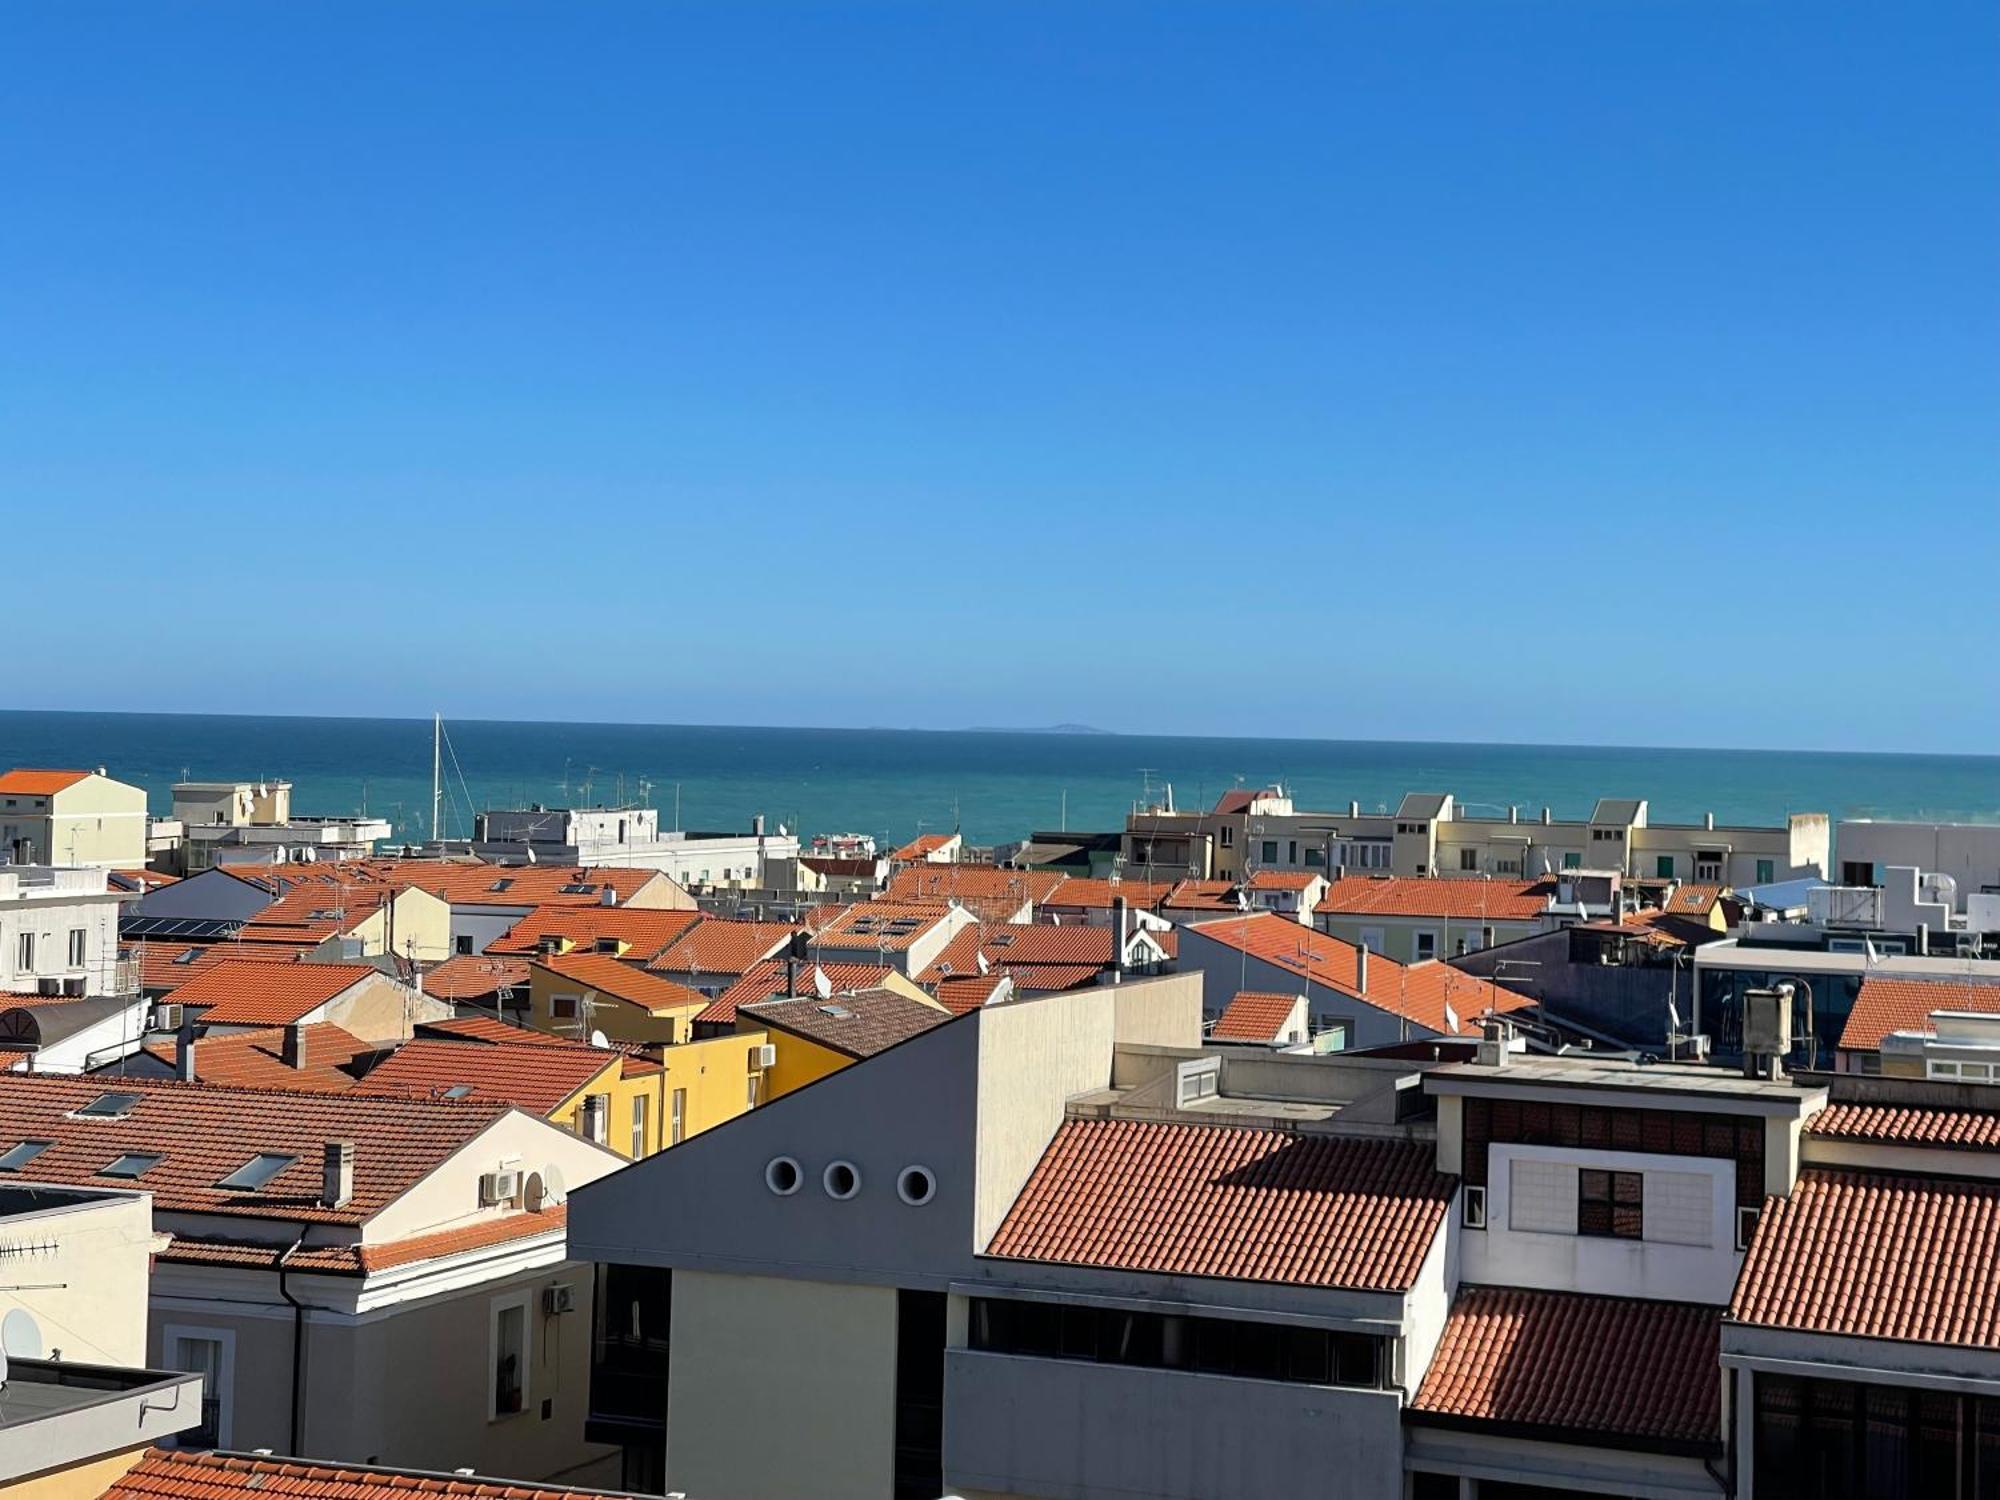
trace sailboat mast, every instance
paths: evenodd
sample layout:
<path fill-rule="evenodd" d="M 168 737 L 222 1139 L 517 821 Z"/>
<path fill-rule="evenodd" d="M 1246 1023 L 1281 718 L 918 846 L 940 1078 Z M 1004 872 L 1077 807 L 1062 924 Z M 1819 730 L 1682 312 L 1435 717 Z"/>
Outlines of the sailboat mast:
<path fill-rule="evenodd" d="M 439 821 L 442 791 L 441 768 L 441 713 L 434 715 L 432 812 L 431 826 L 433 839 L 439 842 L 441 854 L 443 834 Z"/>

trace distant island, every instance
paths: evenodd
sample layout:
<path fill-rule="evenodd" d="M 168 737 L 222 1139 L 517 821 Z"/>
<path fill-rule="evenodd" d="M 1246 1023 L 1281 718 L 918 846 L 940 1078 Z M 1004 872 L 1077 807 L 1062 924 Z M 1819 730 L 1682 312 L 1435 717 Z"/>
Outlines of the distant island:
<path fill-rule="evenodd" d="M 1030 727 L 1010 726 L 973 726 L 961 732 L 976 733 L 1003 733 L 1059 735 L 1111 735 L 1111 731 L 1083 724 L 1063 723 L 1049 726 Z"/>

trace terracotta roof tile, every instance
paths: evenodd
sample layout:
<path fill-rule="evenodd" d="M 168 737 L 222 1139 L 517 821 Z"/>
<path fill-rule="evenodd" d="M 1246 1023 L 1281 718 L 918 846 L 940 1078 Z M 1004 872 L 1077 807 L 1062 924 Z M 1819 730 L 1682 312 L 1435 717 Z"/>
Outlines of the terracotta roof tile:
<path fill-rule="evenodd" d="M 281 1027 L 206 1036 L 196 1042 L 195 1059 L 199 1081 L 215 1085 L 267 1089 L 346 1091 L 354 1086 L 357 1076 L 346 1068 L 357 1057 L 374 1051 L 377 1047 L 328 1022 L 304 1026 L 305 1066 L 297 1069 L 283 1061 L 287 1028 Z M 179 1046 L 174 1038 L 148 1040 L 143 1051 L 171 1068 L 178 1064 Z"/>
<path fill-rule="evenodd" d="M 1225 1007 L 1211 1031 L 1211 1036 L 1218 1040 L 1270 1043 L 1277 1040 L 1299 1004 L 1299 996 L 1277 993 L 1244 991 L 1235 995 Z"/>
<path fill-rule="evenodd" d="M 1805 1126 L 1806 1134 L 1820 1138 L 1889 1145 L 1986 1150 L 2000 1148 L 2000 1111 L 1885 1105 L 1831 1104 L 1809 1117 Z"/>
<path fill-rule="evenodd" d="M 404 1044 L 365 1073 L 361 1086 L 370 1093 L 437 1098 L 458 1097 L 511 1104 L 540 1115 L 548 1115 L 620 1061 L 621 1053 L 579 1045 L 499 1044 L 441 1039 L 415 1039 Z M 448 1094 L 452 1089 L 465 1089 L 463 1095 Z"/>
<path fill-rule="evenodd" d="M 1071 876 L 1038 902 L 1038 906 L 1059 909 L 1109 910 L 1116 898 L 1122 896 L 1131 910 L 1155 910 L 1167 900 L 1177 883 L 1139 879 L 1114 880 Z"/>
<path fill-rule="evenodd" d="M 652 1013 L 708 1004 L 708 996 L 608 955 L 591 953 L 556 956 L 535 960 L 535 965 L 557 975 L 561 978 Z"/>
<path fill-rule="evenodd" d="M 957 834 L 932 833 L 920 835 L 895 850 L 890 857 L 894 860 L 906 862 L 925 859 L 958 838 Z"/>
<path fill-rule="evenodd" d="M 415 1033 L 420 1036 L 441 1035 L 485 1043 L 572 1046 L 580 1045 L 575 1038 L 559 1036 L 484 1015 L 467 1015 L 436 1021 L 418 1023 Z"/>
<path fill-rule="evenodd" d="M 738 1014 L 757 1025 L 794 1035 L 852 1058 L 866 1058 L 953 1019 L 948 1011 L 890 990 L 872 989 L 823 1000 L 817 997 L 772 1000 L 741 1007 Z"/>
<path fill-rule="evenodd" d="M 897 902 L 957 902 L 990 921 L 1006 921 L 1024 905 L 1039 905 L 1067 879 L 1061 872 L 1046 870 L 1018 870 L 988 865 L 958 864 L 917 864 L 896 871 L 883 894 L 884 899 Z"/>
<path fill-rule="evenodd" d="M 953 917 L 948 907 L 933 903 L 902 903 L 883 900 L 856 904 L 813 932 L 811 942 L 815 956 L 822 949 L 851 952 L 899 952 L 907 949 Z"/>
<path fill-rule="evenodd" d="M 712 918 L 701 921 L 646 965 L 655 972 L 677 972 L 739 977 L 763 960 L 772 956 L 801 928 L 792 924 L 736 921 Z"/>
<path fill-rule="evenodd" d="M 1442 1337 L 1411 1408 L 1412 1412 L 1550 1431 L 1571 1443 L 1599 1433 L 1629 1439 L 1720 1445 L 1722 1420 L 1718 1382 L 1721 1308 L 1550 1291 L 1470 1286 L 1453 1302 Z"/>
<path fill-rule="evenodd" d="M 395 1472 L 381 1469 L 245 1455 L 154 1449 L 104 1491 L 105 1500 L 285 1500 L 410 1500 L 417 1496 L 434 1496 L 444 1500 L 598 1500 L 603 1492 L 575 1491 L 560 1486 L 452 1475 Z"/>
<path fill-rule="evenodd" d="M 1476 921 L 1480 920 L 1529 921 L 1544 910 L 1557 885 L 1554 881 L 1499 881 L 1475 879 L 1346 876 L 1336 881 L 1315 906 L 1316 913 L 1345 916 L 1375 915 Z"/>
<path fill-rule="evenodd" d="M 16 768 L 0 775 L 0 794 L 43 796 L 55 794 L 89 777 L 93 773 L 83 770 L 69 770 Z"/>
<path fill-rule="evenodd" d="M 1904 1030 L 1929 1032 L 1929 1014 L 1937 1010 L 2000 1013 L 2000 982 L 1910 979 L 1869 976 L 1863 979 L 1839 1040 L 1840 1050 L 1876 1051 L 1889 1033 Z"/>
<path fill-rule="evenodd" d="M 934 994 L 939 1003 L 954 1015 L 961 1015 L 990 1003 L 995 991 L 1009 978 L 1006 974 L 997 972 L 986 975 L 971 974 L 946 977 L 936 984 Z"/>
<path fill-rule="evenodd" d="M 1443 1221 L 1455 1183 L 1435 1170 L 1433 1151 L 1420 1143 L 1307 1136 L 1235 1126 L 1072 1120 L 1062 1125 L 988 1248 L 990 1256 L 1155 1273 L 1386 1291 L 1408 1291 Z"/>
<path fill-rule="evenodd" d="M 1722 899 L 1724 887 L 1717 884 L 1701 884 L 1685 883 L 1677 887 L 1663 909 L 1668 915 L 1695 916 L 1707 916 L 1717 902 Z"/>
<path fill-rule="evenodd" d="M 1243 909 L 1237 898 L 1238 885 L 1230 880 L 1184 880 L 1174 885 L 1160 910 L 1167 912 L 1181 910 L 1226 913 Z"/>
<path fill-rule="evenodd" d="M 1789 1197 L 1767 1199 L 1735 1290 L 1729 1316 L 1736 1322 L 1813 1332 L 2000 1349 L 2000 1182 L 1814 1170 L 1803 1172 Z"/>
<path fill-rule="evenodd" d="M 507 933 L 487 945 L 486 953 L 526 955 L 542 949 L 545 937 L 563 937 L 579 948 L 592 948 L 601 940 L 618 940 L 628 945 L 624 958 L 641 963 L 656 956 L 705 918 L 697 911 L 591 906 L 551 906 L 533 911 L 519 919 Z"/>
<path fill-rule="evenodd" d="M 1248 882 L 1248 888 L 1256 890 L 1281 890 L 1304 891 L 1325 877 L 1315 872 L 1304 871 L 1270 870 L 1256 870 Z"/>
<path fill-rule="evenodd" d="M 788 978 L 787 961 L 781 958 L 761 961 L 712 1002 L 694 1019 L 703 1023 L 733 1024 L 742 1005 L 753 1004 L 784 994 Z M 797 983 L 809 994 L 814 994 L 814 967 L 823 972 L 835 993 L 878 987 L 888 975 L 896 971 L 889 967 L 862 963 L 800 961 L 797 967 Z"/>
<path fill-rule="evenodd" d="M 148 940 L 144 942 L 128 941 L 121 946 L 121 953 L 139 959 L 142 987 L 156 994 L 166 994 L 185 984 L 192 976 L 225 961 L 237 960 L 260 963 L 291 963 L 305 961 L 306 948 L 264 943 L 241 944 L 225 939 L 210 943 Z"/>
<path fill-rule="evenodd" d="M 115 1077 L 78 1077 L 0 1073 L 0 1141 L 48 1140 L 54 1143 L 11 1174 L 16 1181 L 128 1185 L 153 1194 L 157 1210 L 357 1224 L 413 1186 L 507 1111 L 505 1105 L 408 1101 L 310 1091 L 271 1091 Z M 323 1147 L 343 1139 L 356 1144 L 353 1197 L 338 1210 L 319 1206 Z M 255 1193 L 216 1186 L 259 1153 L 290 1154 L 297 1158 Z M 111 1093 L 137 1095 L 137 1102 L 123 1118 L 73 1118 L 73 1112 Z M 103 1178 L 102 1169 L 124 1153 L 159 1154 L 160 1161 L 136 1179 Z"/>
<path fill-rule="evenodd" d="M 529 965 L 526 959 L 484 954 L 455 954 L 422 976 L 425 993 L 444 1000 L 469 1000 L 488 999 L 507 989 L 525 988 L 529 982 Z"/>
<path fill-rule="evenodd" d="M 1357 950 L 1347 942 L 1313 931 L 1289 917 L 1267 912 L 1198 922 L 1186 930 L 1297 974 L 1302 980 L 1332 988 L 1388 1014 L 1403 1016 L 1439 1035 L 1455 1034 L 1445 1013 L 1447 1002 L 1459 1018 L 1459 1034 L 1472 1032 L 1480 1015 L 1521 1010 L 1532 1003 L 1529 998 L 1434 961 L 1405 966 L 1378 955 L 1370 955 L 1366 996 L 1356 989 L 1358 977 Z"/>
<path fill-rule="evenodd" d="M 454 905 L 521 907 L 556 905 L 593 907 L 602 903 L 604 889 L 609 887 L 621 905 L 655 882 L 674 883 L 659 871 L 646 869 L 547 865 L 498 865 L 459 860 L 376 858 L 332 863 L 311 863 L 258 866 L 252 873 L 260 883 L 276 883 L 285 889 L 318 890 L 324 895 L 338 885 L 357 891 L 375 887 L 420 888 Z"/>
<path fill-rule="evenodd" d="M 272 964 L 231 958 L 201 970 L 171 992 L 174 1002 L 201 1008 L 200 1022 L 209 1025 L 284 1025 L 296 1022 L 362 981 L 379 976 L 382 972 L 366 964 L 304 962 L 292 964 Z"/>

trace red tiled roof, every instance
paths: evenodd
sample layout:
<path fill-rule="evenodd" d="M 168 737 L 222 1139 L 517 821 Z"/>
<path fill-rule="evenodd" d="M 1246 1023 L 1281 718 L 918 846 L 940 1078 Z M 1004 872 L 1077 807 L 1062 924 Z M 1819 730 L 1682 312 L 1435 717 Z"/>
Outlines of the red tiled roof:
<path fill-rule="evenodd" d="M 1252 874 L 1248 884 L 1251 889 L 1304 891 L 1325 877 L 1310 871 L 1258 870 Z"/>
<path fill-rule="evenodd" d="M 1022 965 L 1002 964 L 995 967 L 995 973 L 1004 973 L 1011 977 L 1017 991 L 1023 994 L 1052 994 L 1097 986 L 1105 972 L 1101 967 L 1085 965 L 1031 964 Z"/>
<path fill-rule="evenodd" d="M 0 1074 L 0 1141 L 47 1140 L 55 1143 L 11 1174 L 18 1181 L 133 1187 L 153 1194 L 157 1210 L 357 1224 L 400 1196 L 507 1112 L 505 1105 L 411 1101 L 312 1091 L 268 1091 L 118 1077 Z M 332 1141 L 355 1142 L 353 1196 L 341 1209 L 320 1207 L 323 1148 Z M 260 1153 L 288 1154 L 298 1158 L 255 1193 L 222 1188 L 216 1184 Z M 74 1112 L 106 1093 L 136 1093 L 139 1101 L 124 1118 L 72 1118 Z M 162 1159 L 137 1179 L 102 1177 L 102 1169 L 124 1153 L 158 1153 Z"/>
<path fill-rule="evenodd" d="M 487 945 L 486 953 L 526 955 L 540 950 L 546 937 L 564 937 L 580 948 L 590 948 L 603 938 L 627 943 L 626 959 L 641 962 L 655 957 L 704 918 L 698 911 L 592 906 L 552 906 L 527 913 L 505 934 Z"/>
<path fill-rule="evenodd" d="M 620 1063 L 621 1053 L 574 1044 L 491 1044 L 439 1038 L 408 1041 L 368 1071 L 361 1086 L 371 1093 L 443 1097 L 454 1087 L 468 1090 L 460 1097 L 511 1104 L 543 1116 L 561 1106 L 600 1075 Z"/>
<path fill-rule="evenodd" d="M 1109 910 L 1115 899 L 1122 896 L 1131 910 L 1154 910 L 1164 903 L 1175 887 L 1175 882 L 1128 879 L 1114 880 L 1071 876 L 1039 902 L 1038 906 L 1064 909 Z"/>
<path fill-rule="evenodd" d="M 420 888 L 454 905 L 517 907 L 601 905 L 603 890 L 609 886 L 621 906 L 655 881 L 673 882 L 661 872 L 648 869 L 546 865 L 496 865 L 462 860 L 373 858 L 332 863 L 306 863 L 260 866 L 246 873 L 261 883 L 275 883 L 288 890 L 318 891 L 323 902 L 337 885 L 351 890 Z"/>
<path fill-rule="evenodd" d="M 695 972 L 739 977 L 781 948 L 800 927 L 784 923 L 749 922 L 710 918 L 701 921 L 649 962 L 646 967 L 655 972 Z"/>
<path fill-rule="evenodd" d="M 1479 879 L 1345 876 L 1335 882 L 1314 908 L 1316 913 L 1345 916 L 1372 915 L 1476 921 L 1481 920 L 1528 921 L 1543 911 L 1556 885 L 1551 881 L 1498 881 Z"/>
<path fill-rule="evenodd" d="M 55 794 L 85 779 L 93 773 L 85 770 L 67 770 L 16 768 L 0 775 L 0 794 L 42 796 Z"/>
<path fill-rule="evenodd" d="M 1268 912 L 1196 923 L 1187 930 L 1299 975 L 1302 980 L 1332 988 L 1386 1013 L 1403 1016 L 1439 1035 L 1454 1034 L 1445 1013 L 1447 1001 L 1460 1020 L 1459 1033 L 1471 1032 L 1479 1015 L 1520 1010 L 1532 1003 L 1529 998 L 1435 961 L 1405 966 L 1378 955 L 1370 955 L 1366 996 L 1357 991 L 1357 949 L 1341 940 L 1312 931 L 1291 918 Z"/>
<path fill-rule="evenodd" d="M 926 985 L 953 974 L 977 974 L 979 956 L 983 953 L 990 969 L 1052 964 L 1101 970 L 1113 966 L 1115 954 L 1114 932 L 1109 926 L 1077 924 L 1063 925 L 1036 923 L 969 926 L 957 931 L 918 978 Z M 1156 939 L 1172 934 L 1152 933 Z"/>
<path fill-rule="evenodd" d="M 1043 903 L 1067 879 L 1061 872 L 1049 870 L 1017 870 L 988 865 L 956 864 L 918 864 L 898 870 L 883 893 L 884 899 L 897 902 L 945 902 L 954 900 L 991 920 L 1004 921 L 1023 905 Z"/>
<path fill-rule="evenodd" d="M 740 1006 L 757 1003 L 783 993 L 787 982 L 787 960 L 771 959 L 758 963 L 696 1016 L 697 1022 L 732 1024 Z M 888 967 L 859 963 L 824 962 L 817 965 L 835 992 L 878 987 L 888 975 L 896 971 Z M 798 985 L 808 994 L 815 994 L 814 963 L 808 960 L 797 965 Z"/>
<path fill-rule="evenodd" d="M 284 965 L 231 958 L 204 968 L 172 991 L 174 1002 L 201 1008 L 200 1022 L 209 1025 L 283 1025 L 295 1023 L 359 983 L 382 972 L 366 964 L 303 962 Z"/>
<path fill-rule="evenodd" d="M 1790 1196 L 1767 1199 L 1735 1290 L 1729 1317 L 1740 1323 L 1820 1333 L 2000 1349 L 2000 1182 L 1810 1169 L 1801 1174 Z"/>
<path fill-rule="evenodd" d="M 514 1480 L 422 1473 L 400 1473 L 374 1468 L 246 1455 L 155 1449 L 108 1486 L 103 1500 L 409 1500 L 421 1496 L 450 1500 L 601 1500 L 602 1491 L 581 1491 Z"/>
<path fill-rule="evenodd" d="M 924 859 L 958 838 L 957 834 L 932 833 L 920 835 L 895 850 L 890 857 L 894 860 L 907 862 Z"/>
<path fill-rule="evenodd" d="M 1277 1039 L 1298 1005 L 1298 996 L 1277 993 L 1244 991 L 1235 995 L 1223 1010 L 1211 1031 L 1212 1038 L 1223 1040 L 1270 1043 Z"/>
<path fill-rule="evenodd" d="M 1855 1051 L 1878 1051 L 1885 1036 L 1898 1030 L 1930 1032 L 1929 1014 L 1941 1010 L 2000 1014 L 2000 982 L 1889 978 L 1870 976 L 1863 979 L 1840 1037 L 1839 1049 Z"/>
<path fill-rule="evenodd" d="M 1237 897 L 1238 884 L 1228 880 L 1184 880 L 1175 884 L 1160 909 L 1167 912 L 1178 910 L 1197 910 L 1219 912 L 1233 912 L 1241 909 Z"/>
<path fill-rule="evenodd" d="M 1987 1150 L 2000 1148 L 2000 1111 L 1859 1104 L 1831 1104 L 1806 1119 L 1806 1134 L 1820 1138 L 1886 1145 Z"/>
<path fill-rule="evenodd" d="M 855 1059 L 866 1058 L 952 1019 L 950 1013 L 925 1001 L 911 999 L 899 992 L 878 988 L 821 999 L 817 996 L 768 1000 L 741 1008 L 738 1016 L 759 1026 L 788 1033 Z"/>
<path fill-rule="evenodd" d="M 1721 1312 L 1719 1308 L 1541 1290 L 1465 1287 L 1452 1305 L 1442 1337 L 1411 1408 L 1411 1412 L 1563 1432 L 1565 1441 L 1579 1441 L 1568 1434 L 1598 1434 L 1675 1443 L 1720 1444 L 1723 1419 L 1718 1384 Z"/>
<path fill-rule="evenodd" d="M 1156 1273 L 1387 1291 L 1408 1291 L 1444 1219 L 1455 1183 L 1435 1169 L 1434 1152 L 1420 1143 L 1307 1136 L 1244 1127 L 1070 1119 L 1060 1128 L 986 1251 L 998 1257 Z"/>
<path fill-rule="evenodd" d="M 606 954 L 577 953 L 534 960 L 536 965 L 564 979 L 652 1013 L 708 1003 L 708 996 Z"/>
<path fill-rule="evenodd" d="M 423 975 L 423 986 L 426 993 L 444 1000 L 488 999 L 503 990 L 526 987 L 529 982 L 529 965 L 525 959 L 485 954 L 456 954 Z"/>
<path fill-rule="evenodd" d="M 972 974 L 946 977 L 937 983 L 934 990 L 935 999 L 954 1015 L 961 1015 L 985 1005 L 990 1001 L 994 993 L 1008 977 L 1004 972 L 985 975 Z"/>
<path fill-rule="evenodd" d="M 196 1043 L 195 1058 L 198 1080 L 215 1085 L 253 1088 L 344 1091 L 353 1088 L 357 1076 L 345 1069 L 357 1056 L 375 1050 L 375 1046 L 328 1022 L 304 1026 L 305 1066 L 297 1069 L 284 1062 L 286 1028 L 280 1027 L 203 1037 Z M 144 1052 L 171 1068 L 178 1064 L 179 1044 L 172 1038 L 146 1042 Z"/>
<path fill-rule="evenodd" d="M 233 960 L 260 963 L 290 963 L 303 961 L 306 949 L 270 943 L 241 944 L 225 939 L 209 943 L 150 940 L 123 944 L 122 953 L 140 959 L 142 986 L 149 991 L 166 994 L 183 985 L 192 977 L 217 964 Z"/>
<path fill-rule="evenodd" d="M 109 872 L 114 878 L 128 882 L 139 890 L 148 891 L 177 883 L 181 877 L 148 869 L 124 869 Z"/>
<path fill-rule="evenodd" d="M 1717 884 L 1696 884 L 1689 883 L 1678 886 L 1672 896 L 1665 904 L 1663 910 L 1670 915 L 1705 917 L 1722 897 L 1724 887 Z"/>
<path fill-rule="evenodd" d="M 421 1023 L 415 1027 L 417 1035 L 444 1035 L 460 1039 L 487 1043 L 568 1046 L 580 1045 L 574 1038 L 562 1037 L 488 1016 L 469 1015 Z"/>
<path fill-rule="evenodd" d="M 813 932 L 812 943 L 814 951 L 825 948 L 847 951 L 876 951 L 895 952 L 905 950 L 950 918 L 949 908 L 932 903 L 904 903 L 880 900 L 856 904 Z"/>

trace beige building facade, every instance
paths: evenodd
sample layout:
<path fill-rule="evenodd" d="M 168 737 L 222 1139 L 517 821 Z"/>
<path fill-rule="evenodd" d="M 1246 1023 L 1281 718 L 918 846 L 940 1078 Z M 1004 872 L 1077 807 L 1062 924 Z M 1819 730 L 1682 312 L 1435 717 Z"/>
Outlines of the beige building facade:
<path fill-rule="evenodd" d="M 0 774 L 0 851 L 13 863 L 132 869 L 145 868 L 148 856 L 147 797 L 143 789 L 113 779 L 103 771 L 19 769 Z"/>

